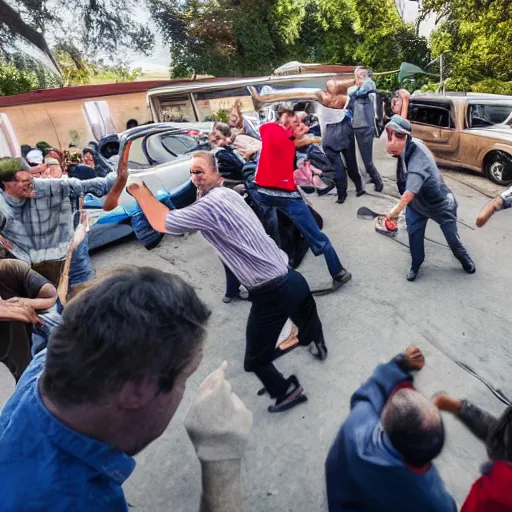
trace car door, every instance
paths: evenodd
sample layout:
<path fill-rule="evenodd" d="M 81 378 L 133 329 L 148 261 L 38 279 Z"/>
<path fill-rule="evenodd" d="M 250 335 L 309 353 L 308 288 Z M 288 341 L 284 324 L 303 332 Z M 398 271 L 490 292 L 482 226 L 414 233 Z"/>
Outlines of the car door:
<path fill-rule="evenodd" d="M 458 150 L 459 134 L 455 126 L 454 109 L 451 103 L 446 103 L 438 104 L 423 102 L 419 100 L 410 102 L 408 117 L 411 123 L 413 136 L 421 139 L 434 154 L 436 158 L 454 163 L 458 161 Z"/>

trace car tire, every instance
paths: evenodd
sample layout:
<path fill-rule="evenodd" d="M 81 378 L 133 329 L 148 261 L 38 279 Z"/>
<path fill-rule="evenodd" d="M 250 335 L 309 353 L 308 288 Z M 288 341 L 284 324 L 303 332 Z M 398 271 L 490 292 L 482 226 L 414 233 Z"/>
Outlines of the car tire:
<path fill-rule="evenodd" d="M 491 153 L 486 158 L 484 164 L 484 171 L 486 176 L 495 183 L 506 186 L 512 184 L 512 156 L 500 151 Z"/>

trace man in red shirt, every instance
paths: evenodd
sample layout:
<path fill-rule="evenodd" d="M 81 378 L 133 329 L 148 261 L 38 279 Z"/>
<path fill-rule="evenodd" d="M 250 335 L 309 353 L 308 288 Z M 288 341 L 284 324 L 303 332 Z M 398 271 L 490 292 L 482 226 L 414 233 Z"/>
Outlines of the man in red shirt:
<path fill-rule="evenodd" d="M 284 103 L 278 107 L 277 112 L 278 118 L 277 123 L 272 122 L 261 125 L 260 132 L 262 140 L 262 147 L 254 182 L 258 186 L 253 195 L 255 201 L 266 207 L 276 208 L 286 215 L 297 227 L 308 243 L 315 256 L 323 254 L 330 273 L 333 279 L 332 289 L 336 290 L 351 279 L 351 275 L 342 265 L 327 235 L 321 231 L 309 208 L 304 201 L 295 184 L 293 172 L 295 168 L 295 148 L 293 131 L 300 124 L 291 104 Z"/>

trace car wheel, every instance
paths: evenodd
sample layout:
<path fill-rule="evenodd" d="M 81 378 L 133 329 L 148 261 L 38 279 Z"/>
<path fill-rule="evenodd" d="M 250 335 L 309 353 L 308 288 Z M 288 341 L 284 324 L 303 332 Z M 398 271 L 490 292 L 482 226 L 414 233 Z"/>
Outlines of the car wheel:
<path fill-rule="evenodd" d="M 490 180 L 500 185 L 508 185 L 512 184 L 512 157 L 502 152 L 491 153 L 486 159 L 485 164 L 485 173 Z"/>

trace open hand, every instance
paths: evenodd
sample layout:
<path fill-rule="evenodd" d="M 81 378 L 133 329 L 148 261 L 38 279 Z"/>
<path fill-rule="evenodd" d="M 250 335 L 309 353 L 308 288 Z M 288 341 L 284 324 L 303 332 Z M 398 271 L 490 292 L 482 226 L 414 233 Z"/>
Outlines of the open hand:
<path fill-rule="evenodd" d="M 404 352 L 404 355 L 407 361 L 407 363 L 410 369 L 418 371 L 422 369 L 425 363 L 425 359 L 423 354 L 419 348 L 414 345 L 409 345 Z"/>
<path fill-rule="evenodd" d="M 228 362 L 224 361 L 221 366 L 207 377 L 203 382 L 185 420 L 185 427 L 197 453 L 199 459 L 203 461 L 216 461 L 238 459 L 242 459 L 252 426 L 252 414 L 245 406 L 236 394 L 232 392 L 231 384 L 226 380 L 225 376 Z"/>

